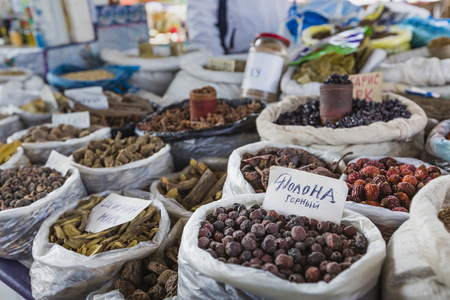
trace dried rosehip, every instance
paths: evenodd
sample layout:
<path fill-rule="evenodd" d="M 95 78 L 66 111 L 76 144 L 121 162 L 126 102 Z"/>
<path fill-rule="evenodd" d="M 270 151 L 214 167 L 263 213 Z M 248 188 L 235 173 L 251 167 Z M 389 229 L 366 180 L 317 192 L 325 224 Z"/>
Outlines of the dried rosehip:
<path fill-rule="evenodd" d="M 198 240 L 198 247 L 202 248 L 203 249 L 207 249 L 210 243 L 210 242 L 209 238 L 205 237 L 200 237 Z"/>
<path fill-rule="evenodd" d="M 415 187 L 416 186 L 418 182 L 416 177 L 413 175 L 405 175 L 407 176 L 403 177 L 402 182 L 406 182 L 409 183 Z"/>
<path fill-rule="evenodd" d="M 343 230 L 344 234 L 349 238 L 353 238 L 354 236 L 357 232 L 356 228 L 354 226 L 350 225 L 346 226 L 345 226 Z"/>
<path fill-rule="evenodd" d="M 308 268 L 305 274 L 306 283 L 307 282 L 318 282 L 320 278 L 320 270 L 316 267 L 311 267 L 309 268 Z"/>
<path fill-rule="evenodd" d="M 326 266 L 326 272 L 328 273 L 335 274 L 339 274 L 341 272 L 341 268 L 339 264 L 335 262 L 329 262 Z"/>
<path fill-rule="evenodd" d="M 415 170 L 414 175 L 416 178 L 421 181 L 428 177 L 428 169 L 424 166 L 426 165 L 421 165 Z"/>
<path fill-rule="evenodd" d="M 354 187 L 360 185 L 364 186 L 368 183 L 366 181 L 362 179 L 359 179 L 354 182 Z"/>
<path fill-rule="evenodd" d="M 408 209 L 407 209 L 403 207 L 396 207 L 392 208 L 392 211 L 397 211 L 409 213 Z"/>
<path fill-rule="evenodd" d="M 407 205 L 409 203 L 410 199 L 406 194 L 402 192 L 397 192 L 399 193 L 394 194 L 399 200 L 402 206 Z"/>
<path fill-rule="evenodd" d="M 291 237 L 296 241 L 304 241 L 307 236 L 305 229 L 301 226 L 294 226 L 291 231 Z"/>
<path fill-rule="evenodd" d="M 386 175 L 387 179 L 388 178 L 393 175 L 399 175 L 401 174 L 400 170 L 396 167 L 391 167 L 387 170 Z"/>
<path fill-rule="evenodd" d="M 422 182 L 419 182 L 416 187 L 417 192 L 423 187 L 426 185 Z"/>
<path fill-rule="evenodd" d="M 241 251 L 241 245 L 237 242 L 230 242 L 226 244 L 225 249 L 226 253 L 231 257 L 235 257 L 239 256 L 239 255 Z"/>
<path fill-rule="evenodd" d="M 361 199 L 363 199 L 364 195 L 364 186 L 362 185 L 355 185 L 352 190 L 351 196 L 354 197 Z"/>
<path fill-rule="evenodd" d="M 377 175 L 373 178 L 373 182 L 377 184 L 384 183 L 382 182 L 387 182 L 387 180 L 385 176 L 380 174 L 378 175 Z"/>
<path fill-rule="evenodd" d="M 416 167 L 414 165 L 410 164 L 403 164 L 399 166 L 401 172 L 406 171 L 404 170 L 409 170 L 413 172 L 413 174 L 416 170 Z"/>
<path fill-rule="evenodd" d="M 199 233 L 199 237 L 203 237 L 210 238 L 212 235 L 211 231 L 206 228 L 200 228 Z"/>
<path fill-rule="evenodd" d="M 323 233 L 329 231 L 330 227 L 330 224 L 327 222 L 320 222 L 317 226 L 318 231 L 321 233 Z"/>
<path fill-rule="evenodd" d="M 401 182 L 397 184 L 397 189 L 398 193 L 401 192 L 405 193 L 410 198 L 411 198 L 415 195 L 416 191 L 415 186 L 411 184 L 406 182 Z"/>
<path fill-rule="evenodd" d="M 368 166 L 373 166 L 380 170 L 381 169 L 385 169 L 385 165 L 375 160 L 370 160 L 364 164 L 363 167 L 364 168 Z"/>
<path fill-rule="evenodd" d="M 347 181 L 352 184 L 354 184 L 355 181 L 359 179 L 363 179 L 363 175 L 362 177 L 361 173 L 357 172 L 353 172 L 348 175 Z"/>
<path fill-rule="evenodd" d="M 350 201 L 358 203 L 360 203 L 363 201 L 359 198 L 351 196 L 347 196 L 347 197 L 346 201 Z"/>
<path fill-rule="evenodd" d="M 402 177 L 399 176 L 401 175 L 395 174 L 390 176 L 389 176 L 387 180 L 390 185 L 392 186 L 397 184 L 401 182 L 402 181 Z"/>
<path fill-rule="evenodd" d="M 380 193 L 379 188 L 376 184 L 369 183 L 364 186 L 364 193 L 366 200 L 370 201 L 374 201 L 377 200 Z"/>
<path fill-rule="evenodd" d="M 364 176 L 368 177 L 373 178 L 375 175 L 380 174 L 380 169 L 374 166 L 370 166 L 370 165 L 365 167 L 361 170 L 361 174 Z"/>
<path fill-rule="evenodd" d="M 349 163 L 346 167 L 346 169 L 344 171 L 345 174 L 349 174 L 356 171 L 356 172 L 360 170 L 360 169 L 356 163 Z"/>
<path fill-rule="evenodd" d="M 377 201 L 365 201 L 364 204 L 375 206 L 379 207 L 380 205 L 381 204 Z"/>
<path fill-rule="evenodd" d="M 358 160 L 357 161 L 356 163 L 359 168 L 362 169 L 364 164 L 368 162 L 371 159 L 366 158 L 362 158 Z"/>
<path fill-rule="evenodd" d="M 327 235 L 325 240 L 328 247 L 334 250 L 338 250 L 341 248 L 342 244 L 341 238 L 336 234 L 332 233 Z"/>
<path fill-rule="evenodd" d="M 429 176 L 430 177 L 433 179 L 439 177 L 441 175 L 441 171 L 438 167 L 434 166 L 431 166 L 427 168 Z"/>
<path fill-rule="evenodd" d="M 406 169 L 402 171 L 400 175 L 402 176 L 400 177 L 404 177 L 409 175 L 414 176 L 414 172 L 410 171 L 412 170 Z"/>
<path fill-rule="evenodd" d="M 280 269 L 288 269 L 292 268 L 293 264 L 293 258 L 290 256 L 285 254 L 281 254 L 277 256 L 275 260 L 275 265 Z"/>
<path fill-rule="evenodd" d="M 395 207 L 401 206 L 400 203 L 399 199 L 395 196 L 391 195 L 387 197 L 382 199 L 381 204 L 381 206 L 386 207 L 390 209 L 394 208 Z"/>
<path fill-rule="evenodd" d="M 276 275 L 278 275 L 278 270 L 277 266 L 273 265 L 275 264 L 269 263 L 265 263 L 267 264 L 263 265 L 262 269 L 266 271 L 268 271 L 273 274 Z"/>
<path fill-rule="evenodd" d="M 391 195 L 393 191 L 389 183 L 387 182 L 383 182 L 379 184 L 379 186 L 380 194 L 386 196 Z"/>

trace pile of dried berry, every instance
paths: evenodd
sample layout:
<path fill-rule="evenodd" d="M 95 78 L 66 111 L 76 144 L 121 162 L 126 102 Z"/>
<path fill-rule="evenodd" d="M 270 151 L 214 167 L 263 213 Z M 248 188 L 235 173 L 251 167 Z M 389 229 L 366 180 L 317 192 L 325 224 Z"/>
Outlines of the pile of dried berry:
<path fill-rule="evenodd" d="M 352 114 L 341 119 L 332 125 L 329 121 L 325 123 L 324 127 L 337 128 L 348 128 L 369 125 L 375 122 L 387 122 L 396 118 L 408 118 L 412 115 L 406 108 L 406 106 L 400 103 L 398 99 L 392 100 L 386 100 L 380 103 L 357 99 L 353 99 L 352 110 Z M 275 122 L 276 124 L 283 125 L 289 125 L 322 127 L 321 123 L 320 114 L 319 100 L 315 100 L 310 103 L 301 105 L 294 111 L 281 114 Z"/>
<path fill-rule="evenodd" d="M 236 108 L 222 101 L 218 100 L 216 114 L 209 114 L 207 118 L 202 118 L 198 121 L 190 121 L 190 110 L 188 100 L 185 104 L 178 108 L 169 109 L 158 115 L 152 117 L 149 121 L 137 124 L 137 127 L 141 130 L 149 132 L 176 132 L 190 130 L 198 130 L 205 129 L 217 126 L 221 126 L 234 123 L 252 114 L 258 114 L 262 111 L 263 107 L 260 103 L 256 102 L 237 106 Z"/>
<path fill-rule="evenodd" d="M 438 215 L 438 217 L 444 224 L 446 229 L 450 232 L 450 207 L 445 208 L 441 209 Z"/>
<path fill-rule="evenodd" d="M 349 79 L 347 74 L 341 75 L 335 73 L 331 75 L 330 75 L 324 83 L 325 84 L 352 84 L 352 83 Z"/>
<path fill-rule="evenodd" d="M 38 200 L 43 198 L 53 191 L 57 189 L 63 185 L 69 176 L 70 175 L 64 176 L 57 171 L 51 168 L 40 166 L 24 166 L 26 167 L 11 168 L 13 169 L 0 170 L 0 211 L 20 207 L 27 206 Z"/>
<path fill-rule="evenodd" d="M 286 216 L 280 215 L 274 210 L 265 211 L 258 205 L 254 205 L 249 208 L 236 202 L 231 208 L 220 207 L 215 209 L 214 213 L 208 214 L 199 231 L 198 246 L 220 261 L 268 271 L 279 277 L 296 283 L 325 281 L 329 282 L 344 270 L 349 268 L 366 253 L 368 244 L 366 237 L 357 231 L 356 227 L 349 225 L 341 225 L 330 222 L 319 222 L 314 219 L 292 215 Z"/>
<path fill-rule="evenodd" d="M 348 191 L 347 201 L 352 201 L 360 203 L 383 207 L 395 211 L 409 212 L 410 205 L 413 197 L 423 186 L 433 179 L 441 175 L 440 169 L 434 166 L 427 167 L 421 164 L 418 168 L 411 164 L 398 163 L 394 158 L 388 157 L 378 160 L 371 160 L 367 158 L 362 158 L 353 163 L 348 164 L 344 173 L 349 175 L 346 180 Z"/>
<path fill-rule="evenodd" d="M 260 150 L 255 154 L 245 153 L 242 158 L 240 168 L 245 180 L 248 181 L 255 191 L 257 193 L 263 193 L 267 190 L 270 168 L 272 166 L 281 166 L 309 172 L 316 174 L 333 178 L 339 178 L 341 173 L 339 166 L 340 160 L 332 163 L 326 163 L 319 158 L 302 149 L 286 148 L 281 149 L 272 147 Z"/>

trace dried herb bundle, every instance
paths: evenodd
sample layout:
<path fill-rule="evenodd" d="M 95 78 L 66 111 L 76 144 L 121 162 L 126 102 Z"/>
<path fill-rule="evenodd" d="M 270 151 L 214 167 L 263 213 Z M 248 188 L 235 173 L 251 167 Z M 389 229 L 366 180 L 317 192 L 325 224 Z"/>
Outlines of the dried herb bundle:
<path fill-rule="evenodd" d="M 108 229 L 97 233 L 92 233 L 85 231 L 85 227 L 92 209 L 105 198 L 93 195 L 87 200 L 81 200 L 76 209 L 67 211 L 50 227 L 48 239 L 50 243 L 56 243 L 69 250 L 88 256 L 111 250 L 120 249 L 134 246 L 141 242 L 147 241 L 151 240 L 159 229 L 159 224 L 161 217 L 160 211 L 155 206 L 150 206 L 144 210 L 131 221 Z"/>

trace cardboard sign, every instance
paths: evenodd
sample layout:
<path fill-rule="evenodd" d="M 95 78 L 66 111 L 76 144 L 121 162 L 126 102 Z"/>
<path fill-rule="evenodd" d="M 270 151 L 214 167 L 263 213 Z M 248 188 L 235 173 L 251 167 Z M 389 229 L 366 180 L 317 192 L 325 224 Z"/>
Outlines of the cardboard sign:
<path fill-rule="evenodd" d="M 150 205 L 152 201 L 122 196 L 112 193 L 93 208 L 87 222 L 86 231 L 97 233 L 112 227 L 123 224 L 132 220 L 143 210 Z"/>
<path fill-rule="evenodd" d="M 89 112 L 85 111 L 86 112 L 81 112 L 62 114 L 52 114 L 52 127 L 56 127 L 60 124 L 71 125 L 77 128 L 83 129 L 86 128 L 90 127 L 90 116 Z"/>
<path fill-rule="evenodd" d="M 207 68 L 211 70 L 229 72 L 234 72 L 235 70 L 236 61 L 235 60 L 225 59 L 209 58 L 207 64 Z"/>
<path fill-rule="evenodd" d="M 293 214 L 315 219 L 319 221 L 331 221 L 340 224 L 348 191 L 346 183 L 339 180 L 307 172 L 289 168 L 275 166 L 270 169 L 268 189 L 262 207 L 267 210 L 275 210 L 286 215 Z"/>
<path fill-rule="evenodd" d="M 81 104 L 94 109 L 109 109 L 109 104 L 107 98 L 103 93 L 102 87 L 90 87 L 86 88 L 72 89 L 64 91 L 64 95 L 80 103 Z M 68 104 L 71 104 L 70 100 Z M 73 107 L 73 105 L 70 106 Z"/>
<path fill-rule="evenodd" d="M 351 80 L 353 84 L 353 98 L 366 99 L 369 101 L 378 102 L 382 102 L 382 87 L 383 79 L 382 72 L 376 72 L 372 73 L 360 74 L 349 75 L 349 80 Z"/>
<path fill-rule="evenodd" d="M 64 175 L 69 171 L 70 167 L 70 160 L 65 156 L 54 150 L 52 150 L 46 163 L 45 166 L 48 167 L 52 168 Z"/>

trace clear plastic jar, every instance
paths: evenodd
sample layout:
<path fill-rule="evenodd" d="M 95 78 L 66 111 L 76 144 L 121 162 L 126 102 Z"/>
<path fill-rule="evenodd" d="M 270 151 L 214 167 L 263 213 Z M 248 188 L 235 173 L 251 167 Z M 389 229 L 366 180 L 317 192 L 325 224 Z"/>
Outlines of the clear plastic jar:
<path fill-rule="evenodd" d="M 248 56 L 241 88 L 241 98 L 255 98 L 264 101 L 273 102 L 278 100 L 279 82 L 287 61 L 287 48 L 289 45 L 289 41 L 283 37 L 272 33 L 261 33 L 255 36 L 255 40 L 251 45 Z"/>

